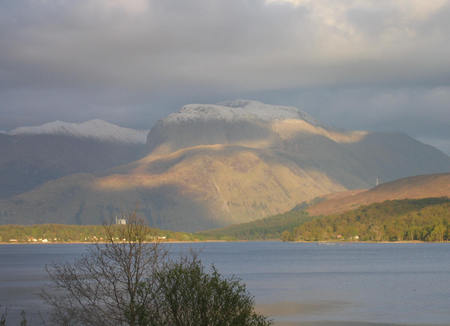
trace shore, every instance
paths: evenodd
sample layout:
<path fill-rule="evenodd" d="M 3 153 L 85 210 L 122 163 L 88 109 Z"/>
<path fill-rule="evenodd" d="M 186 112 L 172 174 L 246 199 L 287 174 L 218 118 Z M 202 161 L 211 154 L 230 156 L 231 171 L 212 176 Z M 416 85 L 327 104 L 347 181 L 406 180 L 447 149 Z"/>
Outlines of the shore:
<path fill-rule="evenodd" d="M 26 242 L 15 241 L 13 242 L 0 242 L 0 245 L 21 245 L 25 244 L 30 245 L 46 245 L 69 244 L 104 244 L 110 242 L 100 241 L 75 241 L 67 242 L 59 241 L 37 242 L 30 242 L 26 241 Z M 184 241 L 174 240 L 169 240 L 165 241 L 145 241 L 142 243 L 169 243 L 167 244 L 174 243 L 211 243 L 234 242 L 249 242 L 246 240 L 238 240 L 234 241 L 220 240 L 197 240 L 199 241 L 193 240 Z M 277 240 L 272 240 L 275 241 Z M 121 242 L 116 242 L 119 243 Z"/>
<path fill-rule="evenodd" d="M 450 243 L 450 241 L 421 241 L 415 240 L 411 241 L 406 241 L 287 241 L 287 243 L 304 243 L 327 244 L 347 244 L 351 243 L 360 244 L 368 243 L 373 244 L 410 244 L 433 243 Z M 214 243 L 237 242 L 284 242 L 280 239 L 262 240 L 222 240 L 218 239 L 216 240 L 189 240 L 185 241 L 179 240 L 169 240 L 154 242 L 150 241 L 144 243 Z M 60 241 L 36 242 L 22 241 L 9 241 L 11 242 L 0 241 L 0 245 L 10 245 L 21 244 L 36 245 L 69 244 L 96 244 L 107 243 L 103 241 L 72 241 L 68 242 Z"/>
<path fill-rule="evenodd" d="M 450 326 L 450 323 L 446 324 L 412 324 L 390 323 L 385 323 L 361 321 L 333 321 L 329 320 L 307 321 L 281 321 L 278 319 L 285 319 L 300 320 L 305 317 L 313 315 L 320 318 L 320 315 L 326 315 L 328 313 L 342 309 L 350 303 L 338 301 L 324 301 L 320 302 L 282 302 L 267 304 L 256 304 L 256 309 L 258 312 L 270 317 L 274 322 L 274 326 Z"/>
<path fill-rule="evenodd" d="M 273 326 L 450 326 L 450 324 L 405 324 L 383 323 L 360 322 L 356 321 L 316 321 L 314 322 L 275 322 Z"/>

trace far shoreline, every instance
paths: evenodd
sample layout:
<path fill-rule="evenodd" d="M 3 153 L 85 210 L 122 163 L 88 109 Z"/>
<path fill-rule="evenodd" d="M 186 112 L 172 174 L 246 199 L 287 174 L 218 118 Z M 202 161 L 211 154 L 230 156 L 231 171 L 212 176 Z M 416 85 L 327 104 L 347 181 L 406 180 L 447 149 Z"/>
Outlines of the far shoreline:
<path fill-rule="evenodd" d="M 194 243 L 227 243 L 250 242 L 275 242 L 298 243 L 325 244 L 398 244 L 427 244 L 425 243 L 434 244 L 448 244 L 450 241 L 421 241 L 417 240 L 399 241 L 283 241 L 279 239 L 259 240 L 226 240 L 217 239 L 213 240 L 188 240 L 184 241 L 178 240 L 156 241 L 146 241 L 143 243 L 154 244 L 156 243 L 161 244 L 172 244 L 181 243 L 185 244 Z M 15 241 L 9 242 L 1 241 L 0 245 L 41 245 L 80 244 L 105 244 L 111 242 L 99 241 L 59 241 L 37 242 L 25 242 Z"/>

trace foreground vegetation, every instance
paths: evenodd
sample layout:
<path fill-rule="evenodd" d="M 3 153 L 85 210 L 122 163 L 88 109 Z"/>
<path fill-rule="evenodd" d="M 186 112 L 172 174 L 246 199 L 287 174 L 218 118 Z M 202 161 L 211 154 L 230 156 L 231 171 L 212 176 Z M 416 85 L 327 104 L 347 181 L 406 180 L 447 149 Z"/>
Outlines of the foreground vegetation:
<path fill-rule="evenodd" d="M 309 241 L 351 240 L 356 241 L 440 241 L 450 241 L 450 200 L 446 198 L 429 198 L 414 200 L 396 200 L 373 204 L 340 214 L 327 216 L 313 220 L 298 226 L 292 231 L 283 234 L 284 240 Z"/>
<path fill-rule="evenodd" d="M 41 298 L 51 307 L 42 320 L 44 325 L 95 326 L 114 325 L 123 326 L 164 326 L 168 325 L 181 326 L 202 325 L 207 326 L 270 326 L 272 321 L 255 311 L 253 298 L 240 280 L 234 277 L 223 277 L 213 265 L 210 270 L 206 269 L 195 253 L 177 258 L 170 258 L 168 252 L 158 242 L 148 243 L 147 239 L 154 235 L 146 225 L 132 213 L 127 219 L 126 225 L 103 225 L 104 242 L 89 247 L 85 254 L 71 262 L 48 265 L 46 269 L 51 283 L 41 291 Z M 7 312 L 0 313 L 0 325 L 7 325 Z M 21 325 L 27 325 L 26 315 L 23 311 Z"/>

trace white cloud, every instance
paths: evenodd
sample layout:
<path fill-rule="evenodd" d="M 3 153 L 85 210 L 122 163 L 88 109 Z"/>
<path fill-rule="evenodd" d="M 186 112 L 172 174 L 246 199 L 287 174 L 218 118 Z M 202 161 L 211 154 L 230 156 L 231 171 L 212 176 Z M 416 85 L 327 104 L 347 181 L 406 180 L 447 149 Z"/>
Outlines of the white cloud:
<path fill-rule="evenodd" d="M 396 8 L 412 19 L 426 19 L 446 5 L 449 0 L 433 0 L 429 1 L 419 0 L 350 0 L 343 1 L 329 0 L 266 0 L 265 3 L 269 5 L 274 4 L 289 4 L 295 7 L 302 6 L 307 7 L 322 13 L 327 12 L 327 14 L 323 17 L 339 16 L 344 11 L 357 7 L 371 8 L 376 10 L 380 8 L 387 7 Z"/>

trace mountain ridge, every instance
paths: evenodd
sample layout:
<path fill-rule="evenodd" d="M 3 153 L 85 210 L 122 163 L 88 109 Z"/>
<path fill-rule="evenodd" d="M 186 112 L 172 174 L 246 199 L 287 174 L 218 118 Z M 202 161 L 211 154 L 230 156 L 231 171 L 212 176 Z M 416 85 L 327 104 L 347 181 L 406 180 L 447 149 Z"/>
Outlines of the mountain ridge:
<path fill-rule="evenodd" d="M 363 131 L 340 131 L 303 119 L 301 113 L 298 119 L 293 119 L 292 115 L 301 111 L 282 108 L 279 115 L 279 107 L 248 101 L 232 101 L 229 107 L 222 105 L 194 105 L 200 112 L 211 107 L 238 116 L 230 119 L 212 114 L 213 118 L 204 119 L 189 115 L 189 119 L 161 119 L 150 131 L 141 156 L 93 173 L 66 176 L 42 185 L 31 191 L 0 201 L 0 224 L 18 219 L 25 224 L 41 221 L 81 224 L 101 223 L 115 216 L 138 208 L 138 213 L 146 218 L 152 227 L 176 230 L 193 231 L 251 221 L 290 210 L 305 201 L 338 191 L 371 187 L 378 175 L 385 181 L 416 174 L 446 172 L 450 171 L 450 157 L 403 134 L 372 133 Z M 255 111 L 260 104 L 267 120 L 261 119 L 251 114 L 244 114 L 249 104 Z"/>
<path fill-rule="evenodd" d="M 6 134 L 14 136 L 19 135 L 60 135 L 84 138 L 91 138 L 103 141 L 136 144 L 145 144 L 148 130 L 140 130 L 122 127 L 105 121 L 100 119 L 94 119 L 79 123 L 71 123 L 57 120 L 57 121 L 50 122 L 37 126 L 28 126 L 18 127 L 6 133 Z"/>
<path fill-rule="evenodd" d="M 305 112 L 295 107 L 288 106 L 272 105 L 266 104 L 258 101 L 250 100 L 241 100 L 224 101 L 214 104 L 189 104 L 184 106 L 177 112 L 171 114 L 161 121 L 169 123 L 200 119 L 203 120 L 225 120 L 229 121 L 248 120 L 253 120 L 255 119 L 263 121 L 283 120 L 288 119 L 300 119 L 317 126 L 318 122 Z"/>
<path fill-rule="evenodd" d="M 117 142 L 107 142 L 95 139 L 83 137 L 75 137 L 64 135 L 14 135 L 0 134 L 0 198 L 7 198 L 31 190 L 47 181 L 59 178 L 74 173 L 101 171 L 141 158 L 145 145 Z"/>
<path fill-rule="evenodd" d="M 325 215 L 342 213 L 346 211 L 358 208 L 360 206 L 382 202 L 386 200 L 415 199 L 419 199 L 431 197 L 450 197 L 450 173 L 443 173 L 441 174 L 422 175 L 409 177 L 381 184 L 373 188 L 366 190 L 356 190 L 333 194 L 329 196 L 325 196 L 325 200 L 313 205 L 307 209 L 308 213 L 312 215 Z"/>

